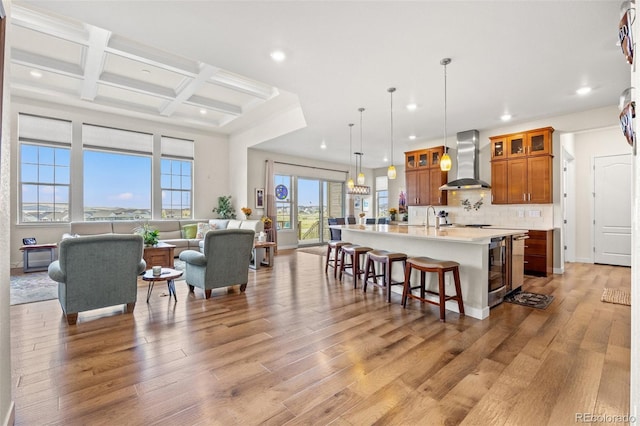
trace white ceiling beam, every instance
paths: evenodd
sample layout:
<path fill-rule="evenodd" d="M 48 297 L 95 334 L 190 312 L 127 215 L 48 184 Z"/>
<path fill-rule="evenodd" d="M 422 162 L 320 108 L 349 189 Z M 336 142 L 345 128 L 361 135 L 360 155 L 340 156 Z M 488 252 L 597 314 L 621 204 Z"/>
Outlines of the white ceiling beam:
<path fill-rule="evenodd" d="M 29 52 L 13 47 L 11 50 L 11 62 L 28 67 L 36 68 L 47 72 L 51 72 L 76 78 L 83 78 L 83 71 L 79 65 Z"/>
<path fill-rule="evenodd" d="M 87 44 L 88 35 L 86 27 L 79 23 L 62 18 L 52 16 L 14 4 L 11 5 L 11 24 L 25 28 L 30 30 L 57 37 L 61 39 L 81 44 Z"/>
<path fill-rule="evenodd" d="M 139 93 L 169 99 L 173 99 L 175 93 L 172 89 L 162 86 L 131 78 L 124 76 L 107 72 L 103 72 L 100 78 L 100 82 L 107 85 L 123 89 L 135 91 Z"/>
<path fill-rule="evenodd" d="M 96 97 L 98 88 L 98 82 L 103 69 L 105 58 L 105 50 L 111 36 L 111 32 L 94 26 L 87 26 L 89 29 L 89 38 L 84 61 L 84 79 L 80 97 L 84 100 L 92 100 Z"/>
<path fill-rule="evenodd" d="M 169 116 L 173 114 L 179 106 L 193 96 L 197 89 L 207 82 L 207 80 L 213 76 L 219 69 L 207 64 L 202 64 L 201 70 L 195 78 L 187 80 L 183 87 L 179 88 L 176 93 L 175 99 L 167 104 L 166 106 L 159 111 L 160 115 Z"/>
<path fill-rule="evenodd" d="M 220 69 L 210 80 L 211 83 L 253 96 L 265 100 L 267 100 L 277 95 L 278 91 L 275 87 L 252 80 L 227 71 Z"/>
<path fill-rule="evenodd" d="M 184 103 L 198 107 L 205 108 L 217 111 L 225 114 L 237 116 L 241 115 L 243 111 L 242 107 L 228 103 L 207 98 L 201 96 L 193 95 Z"/>
<path fill-rule="evenodd" d="M 132 41 L 121 37 L 114 34 L 109 41 L 107 52 L 126 58 L 173 72 L 190 77 L 195 77 L 200 71 L 200 67 L 196 61 L 187 59 L 147 46 Z"/>

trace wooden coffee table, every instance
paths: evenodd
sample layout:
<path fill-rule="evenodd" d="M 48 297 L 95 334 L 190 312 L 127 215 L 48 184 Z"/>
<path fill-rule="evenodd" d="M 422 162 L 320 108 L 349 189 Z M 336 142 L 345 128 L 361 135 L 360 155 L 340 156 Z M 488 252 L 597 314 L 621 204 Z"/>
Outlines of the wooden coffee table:
<path fill-rule="evenodd" d="M 174 268 L 174 250 L 176 246 L 162 242 L 160 242 L 155 246 L 145 246 L 144 249 L 143 257 L 148 267 L 157 266 L 161 266 L 164 268 Z"/>
<path fill-rule="evenodd" d="M 155 283 L 157 281 L 167 281 L 168 288 L 169 292 L 169 298 L 173 295 L 176 303 L 177 301 L 177 296 L 176 296 L 174 280 L 182 276 L 183 272 L 169 268 L 162 268 L 162 273 L 159 275 L 154 275 L 152 269 L 147 270 L 142 277 L 143 280 L 148 282 L 147 304 L 148 303 Z"/>

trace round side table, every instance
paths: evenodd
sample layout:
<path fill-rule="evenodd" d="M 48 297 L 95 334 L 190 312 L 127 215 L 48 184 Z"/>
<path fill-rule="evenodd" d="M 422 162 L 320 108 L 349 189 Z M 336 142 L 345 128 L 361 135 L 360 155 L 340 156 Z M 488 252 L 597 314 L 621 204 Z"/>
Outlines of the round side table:
<path fill-rule="evenodd" d="M 148 282 L 147 302 L 148 304 L 155 282 L 160 281 L 167 281 L 168 288 L 169 292 L 169 299 L 172 295 L 177 303 L 177 296 L 176 296 L 174 280 L 182 276 L 184 271 L 179 271 L 174 269 L 168 268 L 162 268 L 161 275 L 154 275 L 152 269 L 147 270 L 142 277 L 143 280 Z"/>

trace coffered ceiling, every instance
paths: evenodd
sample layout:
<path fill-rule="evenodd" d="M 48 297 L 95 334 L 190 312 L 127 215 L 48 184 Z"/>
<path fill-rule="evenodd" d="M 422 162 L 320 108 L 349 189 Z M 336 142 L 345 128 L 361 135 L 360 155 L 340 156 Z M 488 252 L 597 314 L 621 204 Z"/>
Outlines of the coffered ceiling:
<path fill-rule="evenodd" d="M 405 150 L 423 142 L 443 139 L 444 101 L 442 57 L 453 58 L 447 69 L 447 132 L 451 142 L 457 132 L 472 129 L 484 130 L 503 126 L 499 116 L 509 112 L 513 117 L 509 125 L 616 104 L 620 93 L 630 85 L 629 69 L 616 43 L 621 1 L 206 1 L 31 0 L 12 2 L 11 90 L 13 94 L 147 118 L 228 134 L 249 128 L 294 105 L 300 105 L 307 123 L 305 128 L 262 143 L 260 149 L 347 164 L 353 151 L 360 148 L 360 129 L 363 135 L 364 167 L 384 167 L 391 156 L 390 99 L 386 89 L 394 85 L 394 160 L 398 165 Z M 268 55 L 276 48 L 288 55 L 285 61 L 276 64 Z M 590 94 L 579 97 L 574 90 L 584 86 L 593 87 Z M 350 151 L 348 123 L 355 123 Z M 410 102 L 418 106 L 413 112 L 405 108 Z M 362 130 L 358 108 L 364 107 Z"/>

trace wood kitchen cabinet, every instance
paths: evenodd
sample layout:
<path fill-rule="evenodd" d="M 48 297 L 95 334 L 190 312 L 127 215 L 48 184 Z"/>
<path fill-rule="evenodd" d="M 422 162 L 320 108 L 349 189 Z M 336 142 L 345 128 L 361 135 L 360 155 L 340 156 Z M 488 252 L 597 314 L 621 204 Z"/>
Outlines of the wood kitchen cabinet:
<path fill-rule="evenodd" d="M 507 173 L 508 175 L 507 161 L 493 161 L 491 164 L 491 168 L 492 184 L 491 188 L 492 198 L 492 204 L 509 204 L 508 196 Z"/>
<path fill-rule="evenodd" d="M 405 168 L 407 171 L 411 170 L 426 169 L 437 166 L 439 167 L 440 160 L 444 152 L 444 146 L 430 148 L 407 152 L 405 152 Z"/>
<path fill-rule="evenodd" d="M 407 152 L 405 153 L 406 181 L 407 204 L 414 206 L 443 205 L 447 205 L 447 192 L 438 189 L 447 182 L 448 173 L 440 170 L 440 159 L 444 152 L 444 146 L 440 146 L 432 148 Z"/>
<path fill-rule="evenodd" d="M 544 231 L 538 230 L 529 230 L 528 233 L 529 238 L 525 242 L 525 259 L 524 270 L 525 274 L 545 277 L 553 274 L 553 230 Z"/>
<path fill-rule="evenodd" d="M 549 127 L 514 134 L 491 137 L 492 200 L 492 204 L 541 204 L 553 202 L 552 181 L 553 174 L 551 149 L 552 145 L 551 136 L 554 128 Z"/>

